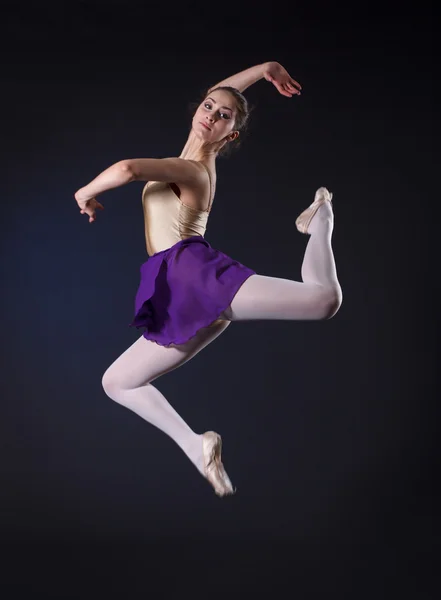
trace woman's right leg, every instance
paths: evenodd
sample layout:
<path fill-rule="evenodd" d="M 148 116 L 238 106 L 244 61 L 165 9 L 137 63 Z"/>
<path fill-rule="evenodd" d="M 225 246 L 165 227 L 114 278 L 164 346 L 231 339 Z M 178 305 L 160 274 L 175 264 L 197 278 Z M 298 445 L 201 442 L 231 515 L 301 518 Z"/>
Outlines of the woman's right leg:
<path fill-rule="evenodd" d="M 333 227 L 333 216 L 332 205 L 326 201 L 318 210 L 308 228 L 309 238 L 302 266 L 302 275 L 303 283 L 290 280 L 259 275 L 253 275 L 245 281 L 237 293 L 225 315 L 233 321 L 244 320 L 310 320 L 329 319 L 336 313 L 341 304 L 342 294 L 338 280 L 331 242 Z"/>
<path fill-rule="evenodd" d="M 103 387 L 106 393 L 111 399 L 128 408 L 172 438 L 203 475 L 202 435 L 195 433 L 169 403 L 160 391 L 150 383 L 158 377 L 179 367 L 192 358 L 225 330 L 230 323 L 225 321 L 202 329 L 184 345 L 165 347 L 141 337 L 130 347 L 108 368 L 103 377 Z"/>

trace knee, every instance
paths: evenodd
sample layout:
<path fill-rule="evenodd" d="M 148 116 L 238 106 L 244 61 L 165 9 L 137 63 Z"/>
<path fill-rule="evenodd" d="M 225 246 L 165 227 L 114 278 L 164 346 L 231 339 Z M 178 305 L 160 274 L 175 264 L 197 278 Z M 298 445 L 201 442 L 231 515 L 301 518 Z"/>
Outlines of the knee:
<path fill-rule="evenodd" d="M 312 310 L 312 318 L 316 320 L 329 320 L 336 314 L 339 309 L 342 302 L 342 295 L 339 287 L 331 287 L 317 286 L 314 292 L 314 298 L 311 306 Z"/>
<path fill-rule="evenodd" d="M 123 389 L 123 384 L 120 378 L 114 370 L 110 367 L 104 374 L 102 378 L 102 386 L 107 396 L 114 400 L 118 398 L 120 393 Z"/>
<path fill-rule="evenodd" d="M 322 304 L 322 320 L 328 320 L 332 318 L 338 311 L 342 303 L 342 292 L 340 287 L 335 287 L 324 290 Z"/>

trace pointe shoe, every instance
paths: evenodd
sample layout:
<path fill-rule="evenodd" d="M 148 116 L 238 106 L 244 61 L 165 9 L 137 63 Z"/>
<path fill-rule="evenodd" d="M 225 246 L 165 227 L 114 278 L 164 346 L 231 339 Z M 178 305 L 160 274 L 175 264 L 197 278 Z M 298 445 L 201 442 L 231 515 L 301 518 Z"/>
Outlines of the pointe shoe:
<path fill-rule="evenodd" d="M 316 192 L 315 196 L 314 201 L 307 209 L 302 212 L 296 220 L 296 226 L 299 231 L 306 234 L 308 233 L 308 228 L 318 209 L 326 202 L 332 202 L 332 194 L 324 187 L 320 187 Z"/>
<path fill-rule="evenodd" d="M 213 487 L 216 494 L 221 497 L 225 495 L 231 495 L 235 493 L 231 482 L 224 468 L 221 460 L 222 440 L 219 434 L 213 431 L 209 431 L 204 433 L 202 438 L 203 444 L 204 473 L 206 478 Z"/>

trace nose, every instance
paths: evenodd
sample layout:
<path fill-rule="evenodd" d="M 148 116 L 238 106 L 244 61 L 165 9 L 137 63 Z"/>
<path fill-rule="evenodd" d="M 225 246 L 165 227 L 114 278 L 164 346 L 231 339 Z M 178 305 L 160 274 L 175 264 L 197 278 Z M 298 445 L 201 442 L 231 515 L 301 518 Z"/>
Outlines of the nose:
<path fill-rule="evenodd" d="M 208 121 L 212 123 L 214 122 L 214 117 L 211 115 L 206 115 L 207 122 Z"/>

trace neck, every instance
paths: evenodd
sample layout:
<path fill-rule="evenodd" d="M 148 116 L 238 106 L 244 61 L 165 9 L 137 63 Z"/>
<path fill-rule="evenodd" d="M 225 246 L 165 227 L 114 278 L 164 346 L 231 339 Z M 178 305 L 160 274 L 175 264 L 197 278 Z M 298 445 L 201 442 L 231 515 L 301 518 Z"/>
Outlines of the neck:
<path fill-rule="evenodd" d="M 195 135 L 195 133 L 191 130 L 185 145 L 180 155 L 180 158 L 197 161 L 206 164 L 210 164 L 214 167 L 215 162 L 219 148 L 218 149 L 218 144 L 209 144 L 205 143 Z"/>

